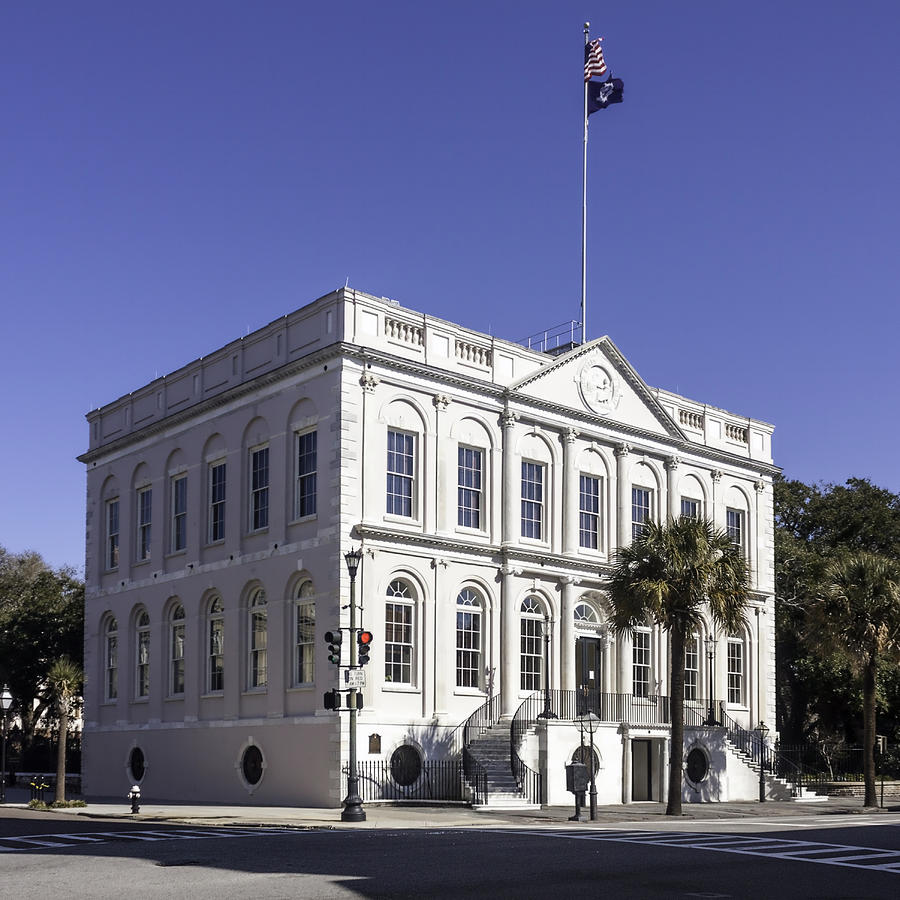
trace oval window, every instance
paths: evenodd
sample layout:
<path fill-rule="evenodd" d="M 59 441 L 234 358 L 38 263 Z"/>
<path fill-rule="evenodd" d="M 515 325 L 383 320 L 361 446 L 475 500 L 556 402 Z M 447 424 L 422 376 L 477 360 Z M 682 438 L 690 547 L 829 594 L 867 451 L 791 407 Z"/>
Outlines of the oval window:
<path fill-rule="evenodd" d="M 595 749 L 592 755 L 590 746 L 585 745 L 581 745 L 574 750 L 571 762 L 583 764 L 588 767 L 588 778 L 595 777 L 599 769 L 600 763 L 599 757 Z"/>
<path fill-rule="evenodd" d="M 392 777 L 397 784 L 404 787 L 411 785 L 419 779 L 422 769 L 422 759 L 417 749 L 410 745 L 404 745 L 397 748 L 393 753 L 390 760 L 390 768 Z"/>
<path fill-rule="evenodd" d="M 263 771 L 263 758 L 261 752 L 257 746 L 251 745 L 245 749 L 242 757 L 241 768 L 244 777 L 249 785 L 257 785 L 261 779 Z"/>
<path fill-rule="evenodd" d="M 134 747 L 130 752 L 128 766 L 132 782 L 141 782 L 145 773 L 145 758 L 142 750 L 138 747 Z"/>
<path fill-rule="evenodd" d="M 707 756 L 705 752 L 698 748 L 694 748 L 689 752 L 686 763 L 687 777 L 691 782 L 696 783 L 702 782 L 707 777 L 709 770 L 709 764 Z"/>

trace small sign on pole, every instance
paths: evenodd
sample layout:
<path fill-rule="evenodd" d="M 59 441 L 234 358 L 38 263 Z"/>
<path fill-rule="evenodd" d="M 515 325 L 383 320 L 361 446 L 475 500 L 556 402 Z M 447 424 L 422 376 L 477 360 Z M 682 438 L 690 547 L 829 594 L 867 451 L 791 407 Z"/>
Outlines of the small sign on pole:
<path fill-rule="evenodd" d="M 346 688 L 357 689 L 365 687 L 366 683 L 365 672 L 361 669 L 345 669 L 344 674 L 344 680 Z"/>

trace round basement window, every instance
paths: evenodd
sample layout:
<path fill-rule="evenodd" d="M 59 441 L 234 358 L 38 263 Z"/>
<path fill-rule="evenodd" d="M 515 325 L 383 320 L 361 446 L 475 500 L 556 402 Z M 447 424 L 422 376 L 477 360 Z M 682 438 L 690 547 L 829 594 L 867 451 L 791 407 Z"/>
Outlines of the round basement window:
<path fill-rule="evenodd" d="M 392 777 L 397 784 L 404 787 L 410 786 L 419 779 L 422 769 L 422 759 L 418 750 L 413 745 L 402 745 L 393 752 L 390 761 L 390 768 Z"/>
<path fill-rule="evenodd" d="M 261 752 L 258 747 L 254 745 L 250 745 L 244 751 L 241 762 L 241 770 L 247 783 L 252 786 L 258 784 L 261 779 L 263 771 L 263 760 Z"/>
<path fill-rule="evenodd" d="M 703 781 L 707 778 L 709 771 L 709 763 L 707 755 L 702 749 L 696 747 L 688 753 L 686 764 L 687 778 L 695 784 Z"/>
<path fill-rule="evenodd" d="M 134 747 L 129 754 L 128 766 L 130 778 L 133 782 L 141 782 L 145 773 L 145 758 L 142 750 L 138 747 Z"/>

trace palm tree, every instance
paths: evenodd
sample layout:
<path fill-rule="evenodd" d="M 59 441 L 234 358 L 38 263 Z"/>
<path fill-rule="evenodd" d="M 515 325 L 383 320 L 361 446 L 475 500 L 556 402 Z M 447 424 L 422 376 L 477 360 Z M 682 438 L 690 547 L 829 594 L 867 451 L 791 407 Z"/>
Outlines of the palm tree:
<path fill-rule="evenodd" d="M 66 743 L 69 717 L 73 710 L 74 704 L 80 694 L 83 677 L 83 671 L 78 665 L 67 658 L 61 658 L 54 663 L 48 674 L 48 678 L 51 695 L 59 717 L 59 733 L 57 763 L 57 774 L 55 800 L 58 803 L 65 803 Z"/>
<path fill-rule="evenodd" d="M 667 631 L 670 637 L 671 749 L 666 815 L 681 815 L 682 771 L 683 767 L 685 651 L 687 637 L 702 626 L 704 610 L 708 610 L 714 625 L 729 632 L 736 631 L 744 622 L 744 611 L 749 600 L 747 567 L 740 550 L 726 534 L 705 521 L 684 517 L 664 524 L 648 523 L 643 533 L 630 546 L 619 548 L 607 590 L 613 610 L 612 627 L 618 633 L 627 633 L 650 620 Z"/>
<path fill-rule="evenodd" d="M 863 686 L 864 807 L 877 807 L 874 749 L 876 738 L 876 714 L 877 670 L 880 662 L 900 659 L 900 562 L 880 555 L 866 552 L 858 552 L 832 561 L 826 569 L 823 598 L 811 606 L 808 619 L 810 640 L 815 645 L 847 660 Z"/>

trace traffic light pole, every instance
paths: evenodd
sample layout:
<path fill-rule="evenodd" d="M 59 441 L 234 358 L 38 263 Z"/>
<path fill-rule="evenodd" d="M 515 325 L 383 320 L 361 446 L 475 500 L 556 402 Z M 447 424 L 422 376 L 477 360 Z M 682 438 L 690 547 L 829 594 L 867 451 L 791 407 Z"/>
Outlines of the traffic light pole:
<path fill-rule="evenodd" d="M 349 715 L 349 756 L 348 793 L 344 802 L 340 820 L 350 822 L 361 822 L 367 820 L 358 788 L 357 752 L 356 737 L 357 713 L 357 693 L 355 689 L 350 692 L 348 697 Z M 350 578 L 350 628 L 350 666 L 352 671 L 357 666 L 356 611 L 356 576 L 363 552 L 359 549 L 346 553 L 345 558 Z"/>

